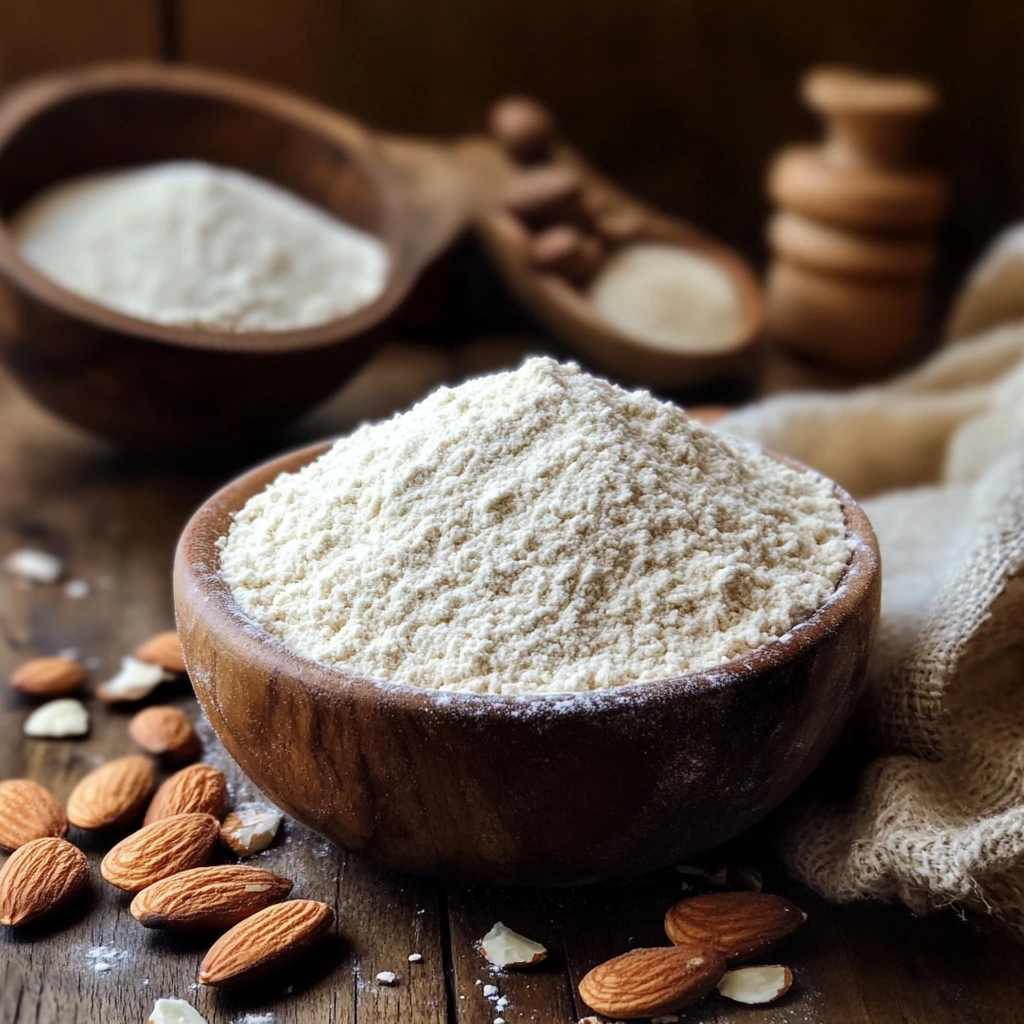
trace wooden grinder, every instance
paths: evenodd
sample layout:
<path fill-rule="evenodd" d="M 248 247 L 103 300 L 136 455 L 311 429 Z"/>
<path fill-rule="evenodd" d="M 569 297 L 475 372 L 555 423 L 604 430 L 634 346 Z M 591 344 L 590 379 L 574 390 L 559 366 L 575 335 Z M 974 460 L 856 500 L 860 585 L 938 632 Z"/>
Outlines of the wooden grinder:
<path fill-rule="evenodd" d="M 768 194 L 781 208 L 769 223 L 768 239 L 775 258 L 769 270 L 766 288 L 766 334 L 785 351 L 842 375 L 868 377 L 890 373 L 908 361 L 917 347 L 927 300 L 927 281 L 937 253 L 932 233 L 946 206 L 946 186 L 939 174 L 913 166 L 909 153 L 916 124 L 938 105 L 938 94 L 928 83 L 908 78 L 881 77 L 850 69 L 816 68 L 806 75 L 800 88 L 804 101 L 828 123 L 824 144 L 795 146 L 780 152 L 768 171 Z"/>

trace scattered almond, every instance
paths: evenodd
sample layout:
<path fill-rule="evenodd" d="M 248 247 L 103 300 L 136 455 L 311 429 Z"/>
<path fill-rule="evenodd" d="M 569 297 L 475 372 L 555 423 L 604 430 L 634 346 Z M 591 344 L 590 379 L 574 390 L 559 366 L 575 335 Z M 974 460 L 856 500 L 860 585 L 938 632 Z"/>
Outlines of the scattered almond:
<path fill-rule="evenodd" d="M 32 738 L 63 738 L 85 736 L 89 730 L 89 715 L 84 705 L 78 700 L 71 698 L 63 698 L 50 701 L 35 709 L 26 719 L 23 728 L 24 734 Z"/>
<path fill-rule="evenodd" d="M 727 971 L 717 986 L 719 993 L 730 1000 L 750 1005 L 760 1005 L 772 1002 L 786 993 L 792 985 L 792 974 L 790 968 L 780 965 L 746 967 Z"/>
<path fill-rule="evenodd" d="M 46 837 L 65 838 L 68 828 L 68 822 L 65 814 L 54 796 L 46 789 L 33 781 L 25 779 L 11 779 L 0 782 L 0 848 L 15 850 L 31 841 Z"/>
<path fill-rule="evenodd" d="M 135 714 L 128 726 L 129 737 L 144 750 L 151 754 L 164 757 L 171 762 L 180 764 L 193 760 L 200 752 L 200 742 L 195 730 L 186 715 L 175 707 L 162 705 L 148 707 Z"/>
<path fill-rule="evenodd" d="M 28 583 L 52 583 L 57 581 L 63 573 L 64 569 L 62 560 L 53 554 L 35 549 L 17 549 L 4 559 L 3 568 L 9 573 Z"/>
<path fill-rule="evenodd" d="M 87 859 L 82 852 L 62 838 L 46 837 L 33 840 L 19 847 L 11 856 L 0 870 L 0 924 L 16 927 L 53 913 L 69 905 L 88 883 L 89 873 Z"/>
<path fill-rule="evenodd" d="M 100 699 L 108 703 L 131 702 L 141 700 L 150 695 L 161 682 L 174 678 L 173 674 L 167 672 L 158 665 L 143 661 L 130 656 L 123 656 L 121 664 L 121 669 L 115 676 L 97 687 L 96 694 Z"/>
<path fill-rule="evenodd" d="M 712 946 L 722 952 L 730 964 L 759 955 L 773 947 L 802 926 L 807 917 L 796 905 L 780 896 L 754 892 L 729 892 L 701 896 L 686 900 L 670 908 L 665 917 L 665 931 L 671 941 L 676 944 L 693 943 Z"/>
<path fill-rule="evenodd" d="M 588 1006 L 602 1014 L 630 1019 L 673 1013 L 701 998 L 713 989 L 725 972 L 725 960 L 721 953 L 707 946 L 695 945 L 678 945 L 671 947 L 635 949 L 594 968 L 579 983 L 579 995 Z"/>
<path fill-rule="evenodd" d="M 278 811 L 266 808 L 256 804 L 247 804 L 237 808 L 226 817 L 221 827 L 221 841 L 238 856 L 251 856 L 267 848 L 273 842 L 284 816 Z"/>
<path fill-rule="evenodd" d="M 548 955 L 545 947 L 508 928 L 502 922 L 497 922 L 492 928 L 477 944 L 478 951 L 491 963 L 502 968 L 510 967 L 517 968 L 528 966 L 543 961 Z"/>
<path fill-rule="evenodd" d="M 165 671 L 176 674 L 183 674 L 186 670 L 177 633 L 175 630 L 168 630 L 155 635 L 137 647 L 134 654 L 137 659 L 160 666 Z"/>
<path fill-rule="evenodd" d="M 157 821 L 130 835 L 113 847 L 101 861 L 101 874 L 111 884 L 126 891 L 138 892 L 167 877 L 204 864 L 209 857 L 217 838 L 219 828 L 217 820 L 210 815 L 201 813 L 183 813 Z"/>
<path fill-rule="evenodd" d="M 218 865 L 190 869 L 160 880 L 140 891 L 131 904 L 131 914 L 147 928 L 185 930 L 226 929 L 268 906 L 286 899 L 292 888 L 292 881 L 268 871 L 242 865 Z"/>
<path fill-rule="evenodd" d="M 79 691 L 87 679 L 87 674 L 83 665 L 77 659 L 60 656 L 49 656 L 31 659 L 18 667 L 9 679 L 10 686 L 21 693 L 33 697 L 66 697 Z"/>
<path fill-rule="evenodd" d="M 221 987 L 242 984 L 278 969 L 293 961 L 330 929 L 334 921 L 334 912 L 327 904 L 308 900 L 293 900 L 270 906 L 236 925 L 219 939 L 208 952 L 200 967 L 198 981 L 202 984 Z"/>
<path fill-rule="evenodd" d="M 123 827 L 140 817 L 155 786 L 155 771 L 151 762 L 145 757 L 133 755 L 110 761 L 86 775 L 72 791 L 67 803 L 67 816 L 71 824 L 84 829 L 100 829 Z"/>
<path fill-rule="evenodd" d="M 148 825 L 160 819 L 187 812 L 208 814 L 219 819 L 223 813 L 227 797 L 227 783 L 223 772 L 207 764 L 199 763 L 183 769 L 166 780 L 157 791 L 145 815 L 144 824 Z"/>
<path fill-rule="evenodd" d="M 149 1018 L 147 1024 L 207 1024 L 206 1020 L 187 1001 L 177 998 L 164 998 L 157 1000 Z"/>

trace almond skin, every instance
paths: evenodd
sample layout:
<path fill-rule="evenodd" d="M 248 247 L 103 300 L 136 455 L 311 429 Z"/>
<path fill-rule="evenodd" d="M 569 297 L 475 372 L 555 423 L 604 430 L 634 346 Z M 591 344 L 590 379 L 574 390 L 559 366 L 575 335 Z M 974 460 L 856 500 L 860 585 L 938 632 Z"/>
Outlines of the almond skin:
<path fill-rule="evenodd" d="M 9 682 L 12 688 L 25 695 L 44 698 L 70 696 L 78 692 L 86 682 L 87 674 L 83 665 L 75 659 L 57 656 L 35 658 L 22 664 L 10 677 Z"/>
<path fill-rule="evenodd" d="M 144 927 L 182 930 L 225 929 L 286 898 L 292 889 L 292 881 L 265 870 L 242 865 L 216 865 L 187 870 L 157 882 L 138 893 L 131 905 L 131 913 Z"/>
<path fill-rule="evenodd" d="M 223 772 L 207 764 L 193 764 L 179 771 L 164 782 L 157 791 L 145 815 L 144 824 L 148 825 L 160 819 L 187 812 L 209 814 L 219 819 L 223 813 L 227 797 L 227 783 Z"/>
<path fill-rule="evenodd" d="M 72 825 L 89 830 L 123 827 L 139 818 L 155 787 L 156 778 L 154 767 L 148 759 L 139 755 L 132 755 L 110 761 L 86 775 L 74 788 L 68 800 L 67 817 Z"/>
<path fill-rule="evenodd" d="M 327 904 L 308 900 L 293 900 L 270 906 L 234 926 L 213 945 L 202 962 L 198 976 L 199 984 L 221 987 L 243 984 L 277 970 L 298 958 L 301 953 L 324 935 L 334 924 L 334 912 Z"/>
<path fill-rule="evenodd" d="M 199 813 L 185 813 L 159 820 L 128 836 L 110 850 L 101 862 L 101 873 L 108 882 L 118 888 L 131 892 L 138 892 L 163 879 L 188 869 L 200 866 L 208 860 L 219 834 L 219 823 L 211 815 Z"/>
<path fill-rule="evenodd" d="M 72 902 L 88 884 L 89 872 L 87 859 L 82 852 L 62 838 L 48 837 L 32 840 L 14 852 L 0 871 L 0 924 L 17 927 L 58 911 Z"/>
<path fill-rule="evenodd" d="M 694 1002 L 713 990 L 725 972 L 725 960 L 721 953 L 707 946 L 693 945 L 677 945 L 669 947 L 635 949 L 594 968 L 579 983 L 579 994 L 586 1004 L 603 1015 L 625 1019 L 641 1018 L 671 1014 Z"/>
<path fill-rule="evenodd" d="M 12 779 L 0 782 L 0 848 L 15 850 L 33 840 L 46 837 L 65 838 L 68 828 L 68 823 L 65 813 L 53 795 L 46 789 L 33 781 L 25 779 Z"/>
<path fill-rule="evenodd" d="M 152 755 L 165 757 L 168 761 L 179 764 L 193 760 L 199 753 L 200 741 L 190 721 L 179 709 L 169 706 L 151 706 L 140 711 L 132 718 L 128 728 L 129 735 L 136 744 Z"/>
<path fill-rule="evenodd" d="M 730 964 L 756 957 L 769 950 L 801 927 L 806 919 L 806 914 L 790 901 L 779 896 L 756 892 L 725 892 L 701 896 L 683 901 L 667 911 L 664 924 L 667 936 L 674 944 L 691 943 L 708 945 L 722 952 Z"/>
<path fill-rule="evenodd" d="M 154 635 L 135 649 L 134 654 L 139 660 L 159 665 L 166 671 L 180 674 L 186 671 L 178 636 L 175 630 L 169 630 Z"/>

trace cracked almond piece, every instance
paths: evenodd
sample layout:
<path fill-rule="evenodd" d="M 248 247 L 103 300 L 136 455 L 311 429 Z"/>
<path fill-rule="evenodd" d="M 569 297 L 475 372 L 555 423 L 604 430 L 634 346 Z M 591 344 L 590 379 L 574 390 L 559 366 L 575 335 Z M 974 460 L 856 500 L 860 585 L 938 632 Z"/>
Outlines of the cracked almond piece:
<path fill-rule="evenodd" d="M 23 731 L 26 736 L 33 738 L 54 739 L 85 736 L 89 731 L 90 725 L 89 713 L 86 708 L 77 698 L 60 698 L 54 700 L 50 700 L 36 708 L 26 719 L 23 726 Z"/>
<path fill-rule="evenodd" d="M 81 690 L 87 678 L 87 673 L 83 665 L 76 659 L 62 656 L 47 656 L 35 658 L 25 662 L 16 669 L 9 678 L 9 684 L 15 690 L 27 696 L 51 698 L 71 696 Z"/>
<path fill-rule="evenodd" d="M 722 996 L 733 1001 L 751 1005 L 763 1005 L 774 1001 L 786 993 L 791 987 L 793 978 L 790 968 L 780 965 L 744 967 L 727 971 L 716 987 Z"/>
<path fill-rule="evenodd" d="M 135 649 L 134 656 L 141 661 L 156 664 L 166 671 L 175 674 L 184 674 L 186 670 L 177 633 L 174 629 L 155 634 Z"/>
<path fill-rule="evenodd" d="M 28 842 L 15 851 L 0 870 L 0 924 L 12 927 L 17 927 L 54 913 L 69 905 L 87 886 L 89 875 L 88 863 L 84 853 L 62 838 L 46 837 Z"/>
<path fill-rule="evenodd" d="M 13 851 L 34 840 L 41 838 L 64 838 L 68 830 L 68 820 L 62 808 L 50 791 L 33 781 L 26 779 L 11 779 L 0 782 L 0 848 Z"/>
<path fill-rule="evenodd" d="M 477 944 L 478 951 L 491 963 L 500 968 L 520 968 L 541 962 L 547 957 L 548 951 L 544 946 L 531 940 L 508 928 L 501 922 L 497 922 L 492 928 Z"/>
<path fill-rule="evenodd" d="M 157 999 L 146 1024 L 207 1024 L 207 1020 L 186 1001 L 175 997 Z"/>
<path fill-rule="evenodd" d="M 150 760 L 140 755 L 131 755 L 107 762 L 86 775 L 73 789 L 67 802 L 67 815 L 69 822 L 77 827 L 90 830 L 124 827 L 140 817 L 155 787 L 156 773 Z"/>
<path fill-rule="evenodd" d="M 725 960 L 722 954 L 711 947 L 698 945 L 635 949 L 594 968 L 579 983 L 579 995 L 590 1008 L 606 1016 L 628 1019 L 653 1017 L 675 1013 L 712 991 L 725 972 Z"/>
<path fill-rule="evenodd" d="M 334 911 L 327 904 L 309 900 L 292 900 L 273 905 L 240 922 L 214 943 L 201 964 L 198 976 L 199 984 L 217 987 L 235 986 L 260 978 L 294 962 L 302 953 L 327 933 L 334 923 Z"/>
<path fill-rule="evenodd" d="M 159 820 L 126 837 L 109 851 L 101 862 L 101 874 L 111 885 L 129 892 L 138 892 L 165 878 L 202 865 L 209 859 L 219 832 L 219 823 L 211 815 L 200 813 L 185 813 Z"/>
<path fill-rule="evenodd" d="M 184 768 L 167 779 L 157 791 L 145 815 L 144 824 L 148 825 L 160 819 L 187 812 L 199 812 L 208 814 L 219 820 L 223 813 L 227 797 L 227 783 L 223 772 L 206 763 L 197 763 Z"/>
<path fill-rule="evenodd" d="M 711 946 L 721 951 L 729 963 L 740 962 L 760 955 L 778 944 L 801 927 L 808 916 L 789 900 L 779 896 L 756 892 L 726 892 L 700 896 L 682 901 L 669 909 L 665 917 L 664 925 L 667 936 L 674 944 L 693 943 Z"/>
<path fill-rule="evenodd" d="M 131 913 L 144 927 L 182 931 L 229 928 L 269 906 L 286 899 L 292 888 L 292 881 L 266 870 L 240 865 L 216 865 L 186 870 L 156 882 L 138 893 L 131 904 Z"/>
<path fill-rule="evenodd" d="M 224 819 L 221 829 L 221 842 L 239 856 L 251 856 L 264 850 L 271 844 L 276 836 L 283 819 L 283 814 L 275 809 L 266 808 L 257 804 L 249 804 L 238 807 Z"/>
<path fill-rule="evenodd" d="M 193 760 L 198 756 L 201 745 L 196 731 L 185 714 L 175 707 L 161 705 L 148 707 L 136 713 L 129 723 L 128 730 L 130 738 L 145 751 L 155 756 L 161 756 L 178 765 Z"/>
<path fill-rule="evenodd" d="M 143 661 L 132 656 L 124 656 L 121 661 L 121 667 L 117 674 L 97 687 L 95 696 L 107 703 L 136 702 L 148 697 L 160 684 L 173 678 L 173 674 L 166 671 L 159 665 Z"/>

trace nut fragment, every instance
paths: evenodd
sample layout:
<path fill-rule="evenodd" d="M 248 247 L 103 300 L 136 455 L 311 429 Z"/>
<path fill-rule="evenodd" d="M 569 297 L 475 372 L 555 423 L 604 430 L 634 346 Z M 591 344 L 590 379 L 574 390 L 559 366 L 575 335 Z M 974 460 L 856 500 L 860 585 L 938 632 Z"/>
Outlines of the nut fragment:
<path fill-rule="evenodd" d="M 63 561 L 53 554 L 35 549 L 24 548 L 14 551 L 4 559 L 3 568 L 9 573 L 28 583 L 52 583 L 57 581 L 63 573 Z"/>
<path fill-rule="evenodd" d="M 187 1001 L 177 998 L 165 998 L 156 1000 L 147 1024 L 207 1024 L 206 1020 Z"/>
<path fill-rule="evenodd" d="M 69 905 L 85 887 L 89 876 L 87 859 L 82 852 L 62 838 L 48 837 L 32 840 L 15 851 L 0 870 L 0 924 L 16 927 L 53 913 Z"/>
<path fill-rule="evenodd" d="M 393 986 L 397 983 L 398 979 L 397 975 L 391 971 L 380 971 L 375 978 L 376 982 L 380 985 L 389 986 Z"/>
<path fill-rule="evenodd" d="M 79 691 L 86 680 L 87 676 L 84 666 L 74 658 L 59 656 L 33 658 L 18 667 L 9 679 L 11 687 L 23 694 L 34 697 L 66 697 Z"/>
<path fill-rule="evenodd" d="M 751 1005 L 760 1005 L 772 1002 L 786 993 L 792 985 L 792 974 L 789 968 L 781 965 L 745 967 L 727 971 L 717 985 L 719 993 L 730 1000 Z"/>
<path fill-rule="evenodd" d="M 205 813 L 219 819 L 223 813 L 227 795 L 227 783 L 223 772 L 207 764 L 199 763 L 183 769 L 166 780 L 157 791 L 145 815 L 144 824 L 148 825 L 160 819 L 188 812 Z"/>
<path fill-rule="evenodd" d="M 123 656 L 121 664 L 121 668 L 117 674 L 97 687 L 96 694 L 102 700 L 108 703 L 129 702 L 141 700 L 150 695 L 160 683 L 173 678 L 173 673 L 166 672 L 161 666 L 140 660 L 131 656 Z"/>
<path fill-rule="evenodd" d="M 524 96 L 508 96 L 497 101 L 491 109 L 489 121 L 492 134 L 513 159 L 522 163 L 540 162 L 548 159 L 556 136 L 556 126 L 550 113 L 536 101 Z"/>
<path fill-rule="evenodd" d="M 502 968 L 510 967 L 515 968 L 528 966 L 543 961 L 547 956 L 547 948 L 506 927 L 502 922 L 497 922 L 492 928 L 477 944 L 479 952 L 491 963 Z"/>
<path fill-rule="evenodd" d="M 269 871 L 241 865 L 217 865 L 186 870 L 156 882 L 140 891 L 131 904 L 131 914 L 147 928 L 183 930 L 226 929 L 266 907 L 285 899 L 291 891 L 292 881 Z"/>
<path fill-rule="evenodd" d="M 176 630 L 169 630 L 154 635 L 136 648 L 134 655 L 138 660 L 158 665 L 169 673 L 180 674 L 186 671 L 178 636 Z"/>
<path fill-rule="evenodd" d="M 602 1014 L 630 1019 L 674 1013 L 701 998 L 713 989 L 725 972 L 725 960 L 721 953 L 707 946 L 693 945 L 679 945 L 670 947 L 635 949 L 594 968 L 579 983 L 580 996 L 588 1006 Z"/>
<path fill-rule="evenodd" d="M 179 709 L 169 706 L 151 706 L 138 712 L 129 723 L 128 731 L 131 738 L 143 749 L 153 755 L 166 757 L 169 761 L 180 764 L 194 759 L 200 751 L 200 741 L 190 721 Z"/>
<path fill-rule="evenodd" d="M 25 779 L 11 779 L 0 782 L 0 848 L 15 850 L 33 840 L 46 837 L 65 838 L 68 828 L 68 822 L 64 812 L 55 798 L 48 790 L 33 781 Z"/>
<path fill-rule="evenodd" d="M 255 804 L 245 804 L 237 808 L 226 817 L 221 827 L 221 840 L 227 847 L 240 856 L 251 856 L 267 848 L 273 842 L 284 816 L 278 811 Z"/>
<path fill-rule="evenodd" d="M 126 891 L 138 892 L 165 878 L 206 863 L 214 846 L 219 830 L 216 819 L 205 813 L 185 813 L 162 819 L 135 832 L 114 846 L 101 861 L 101 874 L 111 884 Z"/>
<path fill-rule="evenodd" d="M 756 892 L 727 892 L 696 897 L 682 902 L 670 908 L 665 917 L 665 931 L 671 941 L 676 944 L 693 943 L 708 945 L 722 952 L 729 963 L 741 961 L 761 954 L 776 945 L 803 925 L 807 917 L 796 905 L 782 897 Z"/>
<path fill-rule="evenodd" d="M 116 828 L 129 824 L 140 816 L 155 786 L 155 773 L 152 763 L 145 757 L 134 755 L 110 761 L 86 775 L 73 789 L 68 800 L 67 815 L 71 824 L 84 829 Z"/>
<path fill-rule="evenodd" d="M 202 962 L 198 976 L 200 984 L 222 987 L 242 984 L 281 968 L 292 962 L 330 929 L 334 921 L 334 912 L 327 904 L 308 900 L 292 900 L 271 906 L 234 926 L 215 943 Z"/>
<path fill-rule="evenodd" d="M 23 731 L 25 735 L 34 738 L 62 738 L 84 736 L 89 732 L 89 715 L 84 705 L 78 700 L 71 698 L 61 698 L 44 704 L 33 711 L 24 722 Z"/>

